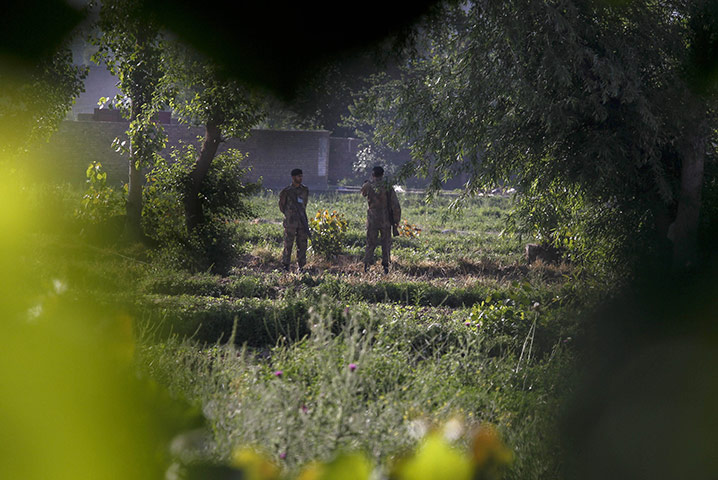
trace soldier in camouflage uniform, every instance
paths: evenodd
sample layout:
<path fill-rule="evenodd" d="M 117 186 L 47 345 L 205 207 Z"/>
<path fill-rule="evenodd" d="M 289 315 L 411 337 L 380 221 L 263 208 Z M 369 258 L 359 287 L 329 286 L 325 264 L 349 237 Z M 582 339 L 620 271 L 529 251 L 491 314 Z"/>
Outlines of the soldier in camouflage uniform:
<path fill-rule="evenodd" d="M 300 272 L 306 263 L 306 253 L 309 234 L 309 230 L 306 212 L 306 207 L 310 190 L 302 184 L 303 174 L 301 169 L 291 170 L 292 184 L 282 190 L 279 197 L 279 208 L 285 217 L 283 222 L 284 232 L 284 247 L 282 257 L 282 263 L 285 270 L 289 270 L 292 249 L 295 239 L 297 247 L 297 261 Z"/>
<path fill-rule="evenodd" d="M 388 273 L 390 260 L 390 252 L 392 240 L 392 229 L 398 234 L 396 229 L 401 217 L 401 208 L 396 194 L 393 187 L 383 179 L 384 169 L 377 165 L 372 172 L 372 180 L 364 183 L 360 192 L 368 201 L 367 219 L 367 242 L 364 260 L 364 271 L 368 270 L 369 265 L 374 264 L 374 252 L 381 239 L 383 273 Z"/>

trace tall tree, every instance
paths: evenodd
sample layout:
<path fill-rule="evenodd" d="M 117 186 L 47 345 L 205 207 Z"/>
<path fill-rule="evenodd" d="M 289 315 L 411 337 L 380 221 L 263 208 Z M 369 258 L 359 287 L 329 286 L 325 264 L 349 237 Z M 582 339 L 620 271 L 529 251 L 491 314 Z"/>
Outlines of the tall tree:
<path fill-rule="evenodd" d="M 169 92 L 170 104 L 182 122 L 204 126 L 205 134 L 197 159 L 187 181 L 183 199 L 188 229 L 192 231 L 205 221 L 202 205 L 201 188 L 204 180 L 221 143 L 230 137 L 244 139 L 250 134 L 250 129 L 262 119 L 263 113 L 262 104 L 257 94 L 223 73 L 211 60 L 190 49 L 175 45 L 168 53 L 165 60 L 168 73 L 163 82 L 163 87 Z"/>
<path fill-rule="evenodd" d="M 165 146 L 164 130 L 152 119 L 161 104 L 161 90 L 157 87 L 164 73 L 162 67 L 162 36 L 157 22 L 145 9 L 144 0 L 103 0 L 99 9 L 98 27 L 101 33 L 93 40 L 99 48 L 93 59 L 99 63 L 104 63 L 113 75 L 117 76 L 122 97 L 115 100 L 131 123 L 127 132 L 129 138 L 128 159 L 129 166 L 125 234 L 127 239 L 136 241 L 144 238 L 141 224 L 143 179 L 142 168 L 152 163 L 153 155 Z"/>
<path fill-rule="evenodd" d="M 443 16 L 424 24 L 425 40 L 406 64 L 401 79 L 394 81 L 376 80 L 352 109 L 355 125 L 369 129 L 372 140 L 395 147 L 410 146 L 414 162 L 405 171 L 416 169 L 433 177 L 432 187 L 437 188 L 441 179 L 463 171 L 472 174 L 467 192 L 510 179 L 524 194 L 541 195 L 559 190 L 579 193 L 588 209 L 604 209 L 614 220 L 621 217 L 627 241 L 632 232 L 650 230 L 668 236 L 673 240 L 673 260 L 678 267 L 694 262 L 704 158 L 709 152 L 713 121 L 713 100 L 693 89 L 687 72 L 701 23 L 691 22 L 710 1 L 688 2 L 674 1 L 528 0 L 486 1 L 446 3 Z"/>

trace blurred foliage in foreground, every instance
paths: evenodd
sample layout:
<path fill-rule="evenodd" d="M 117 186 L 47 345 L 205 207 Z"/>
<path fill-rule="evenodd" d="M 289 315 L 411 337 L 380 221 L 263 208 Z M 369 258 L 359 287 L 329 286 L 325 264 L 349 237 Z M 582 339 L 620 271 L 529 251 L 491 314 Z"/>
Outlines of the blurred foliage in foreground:
<path fill-rule="evenodd" d="M 459 421 L 451 420 L 441 428 L 426 433 L 414 451 L 398 457 L 391 464 L 389 473 L 381 471 L 368 456 L 360 452 L 339 452 L 327 461 L 313 461 L 304 466 L 296 476 L 290 477 L 299 480 L 367 480 L 375 478 L 387 478 L 393 480 L 498 480 L 504 468 L 512 462 L 513 454 L 503 443 L 493 426 L 485 425 L 471 432 L 469 447 L 464 450 L 454 445 L 462 427 Z M 180 467 L 172 470 L 170 476 L 177 479 L 208 478 L 267 480 L 276 480 L 289 477 L 283 476 L 281 467 L 271 460 L 270 456 L 257 449 L 246 447 L 235 448 L 228 465 L 213 465 L 209 464 Z"/>
<path fill-rule="evenodd" d="M 3 270 L 0 335 L 0 421 L 3 426 L 0 435 L 0 478 L 33 479 L 109 478 L 126 479 L 160 478 L 168 461 L 165 446 L 176 432 L 199 422 L 200 416 L 190 408 L 172 399 L 152 381 L 138 378 L 133 363 L 134 344 L 132 319 L 120 310 L 100 308 L 89 298 L 74 298 L 68 294 L 66 280 L 48 264 L 39 275 L 32 261 L 34 252 L 29 249 L 28 238 L 40 226 L 54 223 L 53 218 L 40 214 L 43 206 L 33 205 L 22 175 L 16 172 L 3 178 L 0 187 L 0 223 L 5 233 L 0 241 L 0 266 Z"/>

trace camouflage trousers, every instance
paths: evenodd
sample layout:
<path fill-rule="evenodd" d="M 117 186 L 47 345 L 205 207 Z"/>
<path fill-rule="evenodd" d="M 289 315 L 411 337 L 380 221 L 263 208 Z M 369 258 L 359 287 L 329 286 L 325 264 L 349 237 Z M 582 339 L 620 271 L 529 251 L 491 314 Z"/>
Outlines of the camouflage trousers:
<path fill-rule="evenodd" d="M 306 254 L 308 242 L 308 237 L 307 233 L 303 227 L 289 228 L 285 227 L 284 232 L 284 245 L 282 257 L 282 264 L 286 266 L 290 264 L 293 246 L 296 240 L 297 251 L 296 256 L 298 265 L 301 269 L 306 263 Z"/>
<path fill-rule="evenodd" d="M 377 246 L 381 245 L 382 253 L 382 266 L 388 266 L 390 262 L 390 253 L 392 241 L 392 226 L 384 227 L 368 224 L 367 227 L 367 236 L 366 249 L 364 259 L 364 264 L 369 265 L 374 263 L 374 253 Z"/>

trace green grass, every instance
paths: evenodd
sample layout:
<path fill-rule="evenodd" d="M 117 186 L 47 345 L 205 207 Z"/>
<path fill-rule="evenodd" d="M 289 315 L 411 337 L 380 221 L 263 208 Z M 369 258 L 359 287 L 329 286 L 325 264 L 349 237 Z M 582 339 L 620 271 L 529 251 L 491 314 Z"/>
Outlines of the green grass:
<path fill-rule="evenodd" d="M 468 259 L 499 262 L 508 264 L 520 262 L 523 252 L 519 239 L 503 235 L 504 225 L 503 221 L 511 202 L 511 198 L 499 197 L 478 197 L 471 201 L 462 202 L 461 209 L 451 209 L 454 197 L 438 196 L 432 204 L 427 204 L 419 194 L 400 194 L 402 209 L 402 219 L 421 228 L 423 232 L 416 238 L 396 237 L 392 250 L 394 261 L 401 265 L 415 266 L 425 262 L 456 262 Z M 365 243 L 366 201 L 358 194 L 325 194 L 309 196 L 308 215 L 320 210 L 335 210 L 346 218 L 348 226 L 344 253 L 355 258 L 363 254 Z M 256 223 L 237 225 L 240 232 L 250 246 L 245 248 L 250 254 L 253 249 L 270 250 L 276 257 L 281 250 L 282 240 L 281 214 L 277 207 L 276 195 L 266 193 L 255 197 L 250 202 L 257 216 Z"/>
<path fill-rule="evenodd" d="M 281 217 L 274 194 L 262 194 L 250 199 L 257 219 L 236 224 L 244 241 L 242 262 L 227 277 L 167 271 L 143 281 L 144 301 L 138 307 L 144 317 L 164 324 L 174 335 L 143 344 L 141 355 L 148 374 L 203 408 L 213 431 L 207 447 L 217 459 L 228 458 L 233 448 L 242 445 L 259 445 L 292 473 L 311 460 L 330 458 L 338 449 L 359 449 L 382 463 L 418 442 L 413 433 L 421 422 L 438 423 L 457 416 L 468 424 L 495 423 L 517 455 L 507 478 L 556 478 L 559 471 L 555 419 L 559 402 L 568 381 L 563 372 L 569 363 L 566 340 L 575 332 L 575 298 L 567 283 L 571 267 L 524 264 L 521 240 L 500 234 L 511 199 L 499 197 L 476 198 L 457 212 L 450 209 L 451 197 L 439 197 L 430 205 L 415 195 L 401 195 L 403 218 L 422 229 L 419 238 L 397 238 L 392 249 L 392 271 L 387 277 L 374 270 L 365 274 L 360 268 L 364 245 L 365 202 L 357 194 L 312 195 L 308 210 L 336 210 L 348 220 L 345 250 L 334 262 L 309 254 L 309 275 L 284 274 L 278 270 L 282 239 Z M 519 302 L 516 317 L 466 325 L 473 312 L 480 312 L 483 305 Z M 354 373 L 346 370 L 351 362 L 359 366 Z"/>
<path fill-rule="evenodd" d="M 496 425 L 516 457 L 505 478 L 557 478 L 561 468 L 556 420 L 561 400 L 571 390 L 571 339 L 579 327 L 575 314 L 582 306 L 581 288 L 570 266 L 528 265 L 523 261 L 521 240 L 500 234 L 511 200 L 499 197 L 485 197 L 463 204 L 458 215 L 449 208 L 452 198 L 438 197 L 435 203 L 425 204 L 419 196 L 401 195 L 404 218 L 423 229 L 419 237 L 395 239 L 391 272 L 384 276 L 377 268 L 365 274 L 361 267 L 364 244 L 365 201 L 357 195 L 312 195 L 309 209 L 337 210 L 349 220 L 345 251 L 333 261 L 309 254 L 308 275 L 280 272 L 282 233 L 276 195 L 266 193 L 250 198 L 257 219 L 236 221 L 241 258 L 227 276 L 182 271 L 165 262 L 154 262 L 150 251 L 84 242 L 64 231 L 33 236 L 38 247 L 28 267 L 44 286 L 58 279 L 66 286 L 61 300 L 68 305 L 92 303 L 102 319 L 117 311 L 136 320 L 136 366 L 142 377 L 151 378 L 204 413 L 207 427 L 201 445 L 177 452 L 176 462 L 193 457 L 225 462 L 237 446 L 258 445 L 291 475 L 310 460 L 328 459 L 341 449 L 361 450 L 385 468 L 394 456 L 417 445 L 420 428 L 460 418 L 468 429 L 485 421 Z"/>
<path fill-rule="evenodd" d="M 387 322 L 386 311 L 357 308 L 342 314 L 344 321 L 337 327 L 331 303 L 318 307 L 310 316 L 311 334 L 298 343 L 279 342 L 262 356 L 227 345 L 195 350 L 186 343 L 175 340 L 160 344 L 147 344 L 141 353 L 150 373 L 177 394 L 185 395 L 202 405 L 214 432 L 211 449 L 220 458 L 226 458 L 237 445 L 260 445 L 291 472 L 312 460 L 328 460 L 337 450 L 362 450 L 380 464 L 416 444 L 415 431 L 420 423 L 440 423 L 456 416 L 468 424 L 487 421 L 499 425 L 510 446 L 523 451 L 513 468 L 518 478 L 555 478 L 558 467 L 552 460 L 555 432 L 553 416 L 562 383 L 551 377 L 564 366 L 565 352 L 555 348 L 542 362 L 527 361 L 521 370 L 515 354 L 489 355 L 491 341 L 448 319 L 436 317 L 434 322 L 417 322 L 413 315 L 404 315 Z M 358 367 L 353 371 L 349 370 L 350 363 Z"/>

